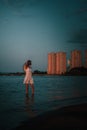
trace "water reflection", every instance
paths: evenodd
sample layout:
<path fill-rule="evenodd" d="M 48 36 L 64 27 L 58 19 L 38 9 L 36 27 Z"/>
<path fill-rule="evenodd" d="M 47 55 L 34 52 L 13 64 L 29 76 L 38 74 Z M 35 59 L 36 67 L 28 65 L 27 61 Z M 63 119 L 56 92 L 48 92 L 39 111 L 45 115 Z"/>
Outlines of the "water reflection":
<path fill-rule="evenodd" d="M 49 98 L 49 100 L 52 100 L 50 101 L 55 100 L 63 100 L 64 98 L 64 92 L 61 90 L 55 92 L 54 91 L 50 91 L 48 92 Z"/>
<path fill-rule="evenodd" d="M 67 87 L 63 89 L 56 89 L 55 91 L 55 88 L 51 89 L 48 91 L 48 96 L 49 94 L 48 99 L 50 101 L 52 101 L 55 100 L 53 101 L 57 100 L 58 102 L 58 100 L 71 99 L 75 98 L 74 99 L 76 98 L 80 98 L 86 96 L 87 96 L 87 88 L 83 87 L 83 89 L 77 86 L 74 86 L 70 87 L 70 89 Z"/>
<path fill-rule="evenodd" d="M 78 90 L 80 89 L 75 88 L 72 93 L 72 97 L 77 98 L 75 97 L 80 97 L 81 95 L 80 91 Z"/>
<path fill-rule="evenodd" d="M 83 87 L 83 89 L 75 87 L 73 90 L 73 97 L 82 97 L 87 96 L 87 88 Z"/>
<path fill-rule="evenodd" d="M 34 99 L 34 94 L 30 96 L 28 95 L 25 96 L 25 103 L 26 107 L 25 105 L 25 111 L 28 113 L 29 117 L 34 117 L 35 115 L 35 113 L 33 109 Z"/>

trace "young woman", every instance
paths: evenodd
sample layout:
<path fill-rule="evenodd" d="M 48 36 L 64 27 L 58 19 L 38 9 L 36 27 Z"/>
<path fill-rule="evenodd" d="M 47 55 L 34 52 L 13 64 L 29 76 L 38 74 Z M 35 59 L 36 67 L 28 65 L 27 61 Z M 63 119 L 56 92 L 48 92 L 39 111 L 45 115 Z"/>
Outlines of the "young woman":
<path fill-rule="evenodd" d="M 24 64 L 23 68 L 25 73 L 24 83 L 26 87 L 26 95 L 28 95 L 29 88 L 29 84 L 32 90 L 32 95 L 34 95 L 34 81 L 33 80 L 31 67 L 32 63 L 31 60 L 29 60 Z"/>

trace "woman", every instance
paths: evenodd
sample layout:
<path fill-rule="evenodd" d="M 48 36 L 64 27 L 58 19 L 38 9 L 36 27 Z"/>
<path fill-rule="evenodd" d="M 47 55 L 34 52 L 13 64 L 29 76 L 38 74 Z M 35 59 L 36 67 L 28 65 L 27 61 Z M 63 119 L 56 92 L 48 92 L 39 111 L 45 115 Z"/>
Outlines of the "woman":
<path fill-rule="evenodd" d="M 29 60 L 24 64 L 23 68 L 25 72 L 24 85 L 25 83 L 26 89 L 26 95 L 28 95 L 28 94 L 29 84 L 32 90 L 32 96 L 34 93 L 34 82 L 32 77 L 32 73 L 31 66 L 32 65 L 31 60 Z"/>

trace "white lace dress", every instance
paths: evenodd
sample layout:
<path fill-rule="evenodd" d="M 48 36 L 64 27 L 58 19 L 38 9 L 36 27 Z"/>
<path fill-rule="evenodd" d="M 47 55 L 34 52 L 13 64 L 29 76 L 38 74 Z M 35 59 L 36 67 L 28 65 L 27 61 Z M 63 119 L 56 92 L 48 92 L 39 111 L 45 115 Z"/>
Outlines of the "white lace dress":
<path fill-rule="evenodd" d="M 32 76 L 32 72 L 31 68 L 27 68 L 25 71 L 25 75 L 24 82 L 22 83 L 27 84 L 33 84 L 34 83 L 33 80 Z"/>

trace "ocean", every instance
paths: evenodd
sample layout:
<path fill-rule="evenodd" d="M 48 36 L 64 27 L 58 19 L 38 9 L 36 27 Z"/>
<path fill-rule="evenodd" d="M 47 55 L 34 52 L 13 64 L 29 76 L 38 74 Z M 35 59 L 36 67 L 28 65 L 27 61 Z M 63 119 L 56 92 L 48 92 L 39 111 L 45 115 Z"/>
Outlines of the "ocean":
<path fill-rule="evenodd" d="M 83 103 L 87 103 L 87 76 L 55 76 L 41 75 L 43 76 L 38 75 L 36 76 L 34 75 L 33 77 L 34 79 L 35 93 L 33 97 L 31 93 L 31 89 L 29 86 L 29 95 L 27 98 L 25 92 L 25 87 L 23 83 L 24 77 L 25 76 L 0 76 L 0 130 L 10 130 L 21 124 L 22 124 L 23 121 L 25 121 L 30 118 L 30 119 L 38 115 L 51 110 L 55 110 L 62 107 L 71 105 Z"/>

